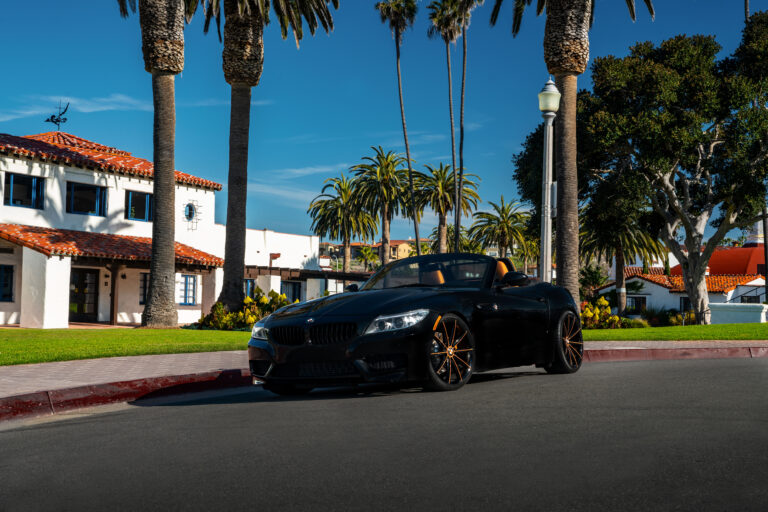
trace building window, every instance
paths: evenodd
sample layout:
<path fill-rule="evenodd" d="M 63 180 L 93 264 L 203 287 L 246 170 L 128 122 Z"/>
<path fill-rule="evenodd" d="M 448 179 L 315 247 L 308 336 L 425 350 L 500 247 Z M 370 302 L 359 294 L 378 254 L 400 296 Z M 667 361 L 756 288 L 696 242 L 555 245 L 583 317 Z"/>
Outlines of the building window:
<path fill-rule="evenodd" d="M 107 191 L 106 187 L 72 182 L 67 182 L 67 198 L 66 209 L 67 213 L 100 216 L 106 216 Z"/>
<path fill-rule="evenodd" d="M 149 282 L 150 282 L 149 278 L 150 274 L 148 273 L 140 273 L 139 290 L 139 304 L 142 305 L 146 304 L 148 296 L 149 286 Z"/>
<path fill-rule="evenodd" d="M 24 207 L 44 210 L 45 179 L 40 177 L 30 176 L 10 173 L 6 173 L 5 177 L 4 196 L 4 205 Z"/>
<path fill-rule="evenodd" d="M 646 309 L 646 297 L 627 296 L 626 301 L 626 305 L 625 314 L 639 314 Z"/>
<path fill-rule="evenodd" d="M 180 300 L 179 304 L 185 306 L 192 306 L 196 305 L 196 275 L 181 275 L 182 278 L 180 290 Z"/>
<path fill-rule="evenodd" d="M 297 300 L 301 300 L 301 281 L 281 281 L 281 293 L 286 295 L 288 302 L 294 303 Z"/>
<path fill-rule="evenodd" d="M 185 205 L 184 216 L 187 221 L 191 221 L 195 219 L 197 213 L 197 209 L 195 204 L 190 202 L 191 203 L 189 203 Z"/>
<path fill-rule="evenodd" d="M 740 297 L 741 303 L 754 303 L 758 304 L 761 302 L 760 299 L 760 295 L 744 295 Z"/>
<path fill-rule="evenodd" d="M 14 267 L 7 265 L 0 265 L 0 302 L 13 302 Z"/>
<path fill-rule="evenodd" d="M 134 191 L 126 191 L 125 198 L 125 218 L 130 220 L 149 221 L 153 220 L 153 194 Z"/>
<path fill-rule="evenodd" d="M 255 288 L 256 288 L 254 279 L 243 279 L 243 291 L 245 296 L 253 299 L 255 294 Z"/>
<path fill-rule="evenodd" d="M 687 297 L 681 297 L 680 300 L 680 311 L 683 312 L 691 311 L 692 309 L 690 299 Z"/>

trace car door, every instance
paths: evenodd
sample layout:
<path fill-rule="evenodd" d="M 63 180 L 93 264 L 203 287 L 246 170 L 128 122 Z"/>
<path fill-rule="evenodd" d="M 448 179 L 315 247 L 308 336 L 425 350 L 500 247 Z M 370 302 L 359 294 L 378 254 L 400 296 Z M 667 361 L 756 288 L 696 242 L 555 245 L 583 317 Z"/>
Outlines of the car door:
<path fill-rule="evenodd" d="M 532 363 L 535 359 L 537 343 L 541 341 L 546 334 L 549 312 L 544 290 L 539 286 L 524 286 L 522 287 L 496 287 L 489 290 L 485 300 L 478 303 L 477 308 L 482 318 L 482 329 L 491 355 L 487 366 L 499 367 Z"/>

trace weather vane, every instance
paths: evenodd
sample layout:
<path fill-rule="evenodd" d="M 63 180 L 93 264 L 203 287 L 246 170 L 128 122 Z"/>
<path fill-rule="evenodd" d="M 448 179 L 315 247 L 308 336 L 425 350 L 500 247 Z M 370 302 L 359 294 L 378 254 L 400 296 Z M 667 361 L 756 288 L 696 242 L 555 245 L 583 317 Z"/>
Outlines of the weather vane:
<path fill-rule="evenodd" d="M 53 114 L 44 121 L 47 122 L 51 122 L 57 126 L 57 131 L 60 131 L 60 125 L 67 122 L 67 118 L 62 116 L 67 112 L 69 105 L 69 101 L 62 111 L 61 106 L 61 101 L 59 101 L 58 115 Z"/>

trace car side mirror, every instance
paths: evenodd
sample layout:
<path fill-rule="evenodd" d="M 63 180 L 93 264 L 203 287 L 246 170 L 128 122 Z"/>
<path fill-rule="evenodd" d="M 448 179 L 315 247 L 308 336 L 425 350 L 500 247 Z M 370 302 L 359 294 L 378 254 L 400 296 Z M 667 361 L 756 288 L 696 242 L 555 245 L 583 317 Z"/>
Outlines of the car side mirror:
<path fill-rule="evenodd" d="M 503 277 L 501 281 L 501 286 L 509 286 L 514 287 L 527 285 L 528 281 L 528 276 L 524 273 L 515 271 L 511 271 L 506 273 Z"/>
<path fill-rule="evenodd" d="M 353 283 L 344 288 L 345 292 L 355 292 L 359 291 L 359 288 L 358 284 Z"/>

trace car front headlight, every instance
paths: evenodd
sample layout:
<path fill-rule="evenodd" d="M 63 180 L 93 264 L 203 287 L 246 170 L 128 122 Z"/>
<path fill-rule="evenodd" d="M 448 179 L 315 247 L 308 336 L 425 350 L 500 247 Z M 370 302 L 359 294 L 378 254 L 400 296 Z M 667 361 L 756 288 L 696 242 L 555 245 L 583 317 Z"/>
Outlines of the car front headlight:
<path fill-rule="evenodd" d="M 419 309 L 399 314 L 377 317 L 366 329 L 365 334 L 369 334 L 397 330 L 403 329 L 414 326 L 426 318 L 429 313 L 429 309 Z"/>
<path fill-rule="evenodd" d="M 265 328 L 264 325 L 268 317 L 261 320 L 254 325 L 252 329 L 252 339 L 268 340 L 269 329 Z"/>

